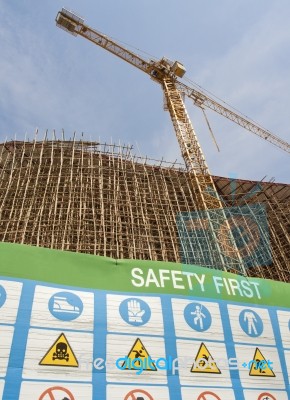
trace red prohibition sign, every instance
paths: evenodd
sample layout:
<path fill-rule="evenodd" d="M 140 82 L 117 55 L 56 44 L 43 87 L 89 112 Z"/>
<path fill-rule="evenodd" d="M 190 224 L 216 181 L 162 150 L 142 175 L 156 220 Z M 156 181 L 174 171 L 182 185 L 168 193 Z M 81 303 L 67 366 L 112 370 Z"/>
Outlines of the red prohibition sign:
<path fill-rule="evenodd" d="M 144 390 L 139 389 L 135 389 L 131 391 L 125 396 L 124 400 L 137 400 L 136 394 L 138 397 L 142 397 L 138 395 L 140 394 L 142 394 L 146 395 L 146 399 L 145 397 L 144 400 L 154 400 L 154 399 L 149 393 Z"/>
<path fill-rule="evenodd" d="M 272 395 L 270 393 L 264 392 L 265 393 L 261 393 L 258 398 L 258 400 L 276 400 L 276 398 Z"/>
<path fill-rule="evenodd" d="M 201 393 L 197 399 L 198 400 L 221 400 L 219 396 L 218 397 L 215 393 L 208 391 Z"/>
<path fill-rule="evenodd" d="M 44 391 L 41 395 L 39 399 L 40 400 L 57 400 L 59 399 L 55 397 L 55 394 L 67 395 L 69 396 L 68 400 L 75 400 L 75 399 L 72 393 L 67 389 L 63 387 L 58 386 L 54 386 Z M 56 392 L 62 392 L 60 393 L 54 393 Z"/>

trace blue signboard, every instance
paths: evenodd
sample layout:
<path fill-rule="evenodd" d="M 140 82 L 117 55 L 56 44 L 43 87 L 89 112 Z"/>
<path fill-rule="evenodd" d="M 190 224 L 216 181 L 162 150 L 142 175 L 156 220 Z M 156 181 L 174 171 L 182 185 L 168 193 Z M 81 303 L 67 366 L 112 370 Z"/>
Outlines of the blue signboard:
<path fill-rule="evenodd" d="M 263 281 L 249 280 L 255 289 L 252 293 L 251 301 L 231 293 L 231 297 L 219 296 L 222 279 L 232 280 L 233 288 L 245 286 L 243 278 L 225 274 L 218 276 L 212 271 L 205 273 L 205 269 L 193 267 L 191 271 L 179 272 L 172 264 L 171 269 L 160 268 L 147 269 L 124 262 L 124 266 L 117 266 L 109 260 L 102 272 L 111 276 L 116 272 L 131 286 L 131 290 L 114 290 L 105 288 L 107 280 L 96 272 L 101 288 L 93 288 L 5 276 L 0 277 L 0 398 L 4 400 L 219 400 L 289 400 L 290 354 L 290 308 L 280 305 L 269 305 L 268 291 L 263 291 Z M 196 295 L 193 290 L 182 293 L 185 282 L 193 282 L 194 278 L 202 291 Z M 170 276 L 175 288 L 164 293 L 160 283 L 168 281 Z M 75 276 L 80 281 L 84 269 L 83 265 Z M 212 282 L 216 282 L 214 297 Z"/>

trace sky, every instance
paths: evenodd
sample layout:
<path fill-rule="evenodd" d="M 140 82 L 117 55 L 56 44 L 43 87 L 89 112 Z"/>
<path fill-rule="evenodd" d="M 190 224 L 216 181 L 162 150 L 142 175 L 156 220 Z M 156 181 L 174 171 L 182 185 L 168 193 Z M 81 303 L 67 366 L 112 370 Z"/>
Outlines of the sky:
<path fill-rule="evenodd" d="M 144 73 L 81 37 L 73 37 L 55 26 L 56 13 L 64 6 L 82 16 L 86 24 L 118 40 L 147 59 L 152 55 L 158 59 L 164 56 L 172 60 L 180 60 L 187 69 L 185 77 L 226 102 L 286 141 L 290 142 L 290 26 L 290 0 L 167 0 L 120 0 L 116 1 L 68 0 L 64 3 L 57 0 L 24 0 L 20 1 L 0 0 L 0 141 L 32 139 L 37 128 L 39 140 L 47 129 L 51 138 L 54 131 L 59 139 L 63 129 L 67 140 L 75 133 L 77 137 L 102 142 L 132 145 L 134 154 L 170 161 L 182 161 L 169 113 L 163 110 L 163 96 L 161 88 Z M 188 99 L 186 106 L 212 174 L 251 180 L 260 180 L 290 183 L 290 155 L 211 111 L 207 115 L 221 151 L 218 152 L 211 138 L 201 111 Z"/>

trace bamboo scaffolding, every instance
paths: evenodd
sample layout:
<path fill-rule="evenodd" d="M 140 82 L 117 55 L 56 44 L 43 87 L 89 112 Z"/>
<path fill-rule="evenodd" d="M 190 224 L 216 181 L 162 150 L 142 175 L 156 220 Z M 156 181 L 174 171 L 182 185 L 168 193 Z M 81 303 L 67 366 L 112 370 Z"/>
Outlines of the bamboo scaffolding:
<path fill-rule="evenodd" d="M 0 240 L 3 241 L 106 256 L 116 259 L 124 258 L 181 262 L 190 262 L 194 254 L 194 263 L 214 268 L 214 260 L 206 232 L 195 229 L 188 230 L 186 241 L 182 242 L 177 222 L 179 215 L 192 215 L 198 212 L 197 190 L 190 175 L 181 164 L 155 160 L 132 155 L 132 147 L 76 140 L 75 134 L 71 140 L 56 140 L 55 133 L 50 141 L 45 134 L 44 140 L 22 141 L 11 141 L 0 144 Z M 290 185 L 259 182 L 259 190 L 253 192 L 257 183 L 241 180 L 233 182 L 228 178 L 212 177 L 226 209 L 241 207 L 242 212 L 239 216 L 240 223 L 248 229 L 247 235 L 240 235 L 243 255 L 256 257 L 255 263 L 247 268 L 247 275 L 286 281 L 290 281 Z M 262 204 L 267 220 L 262 226 L 255 215 L 255 208 Z M 259 239 L 268 244 L 270 253 L 257 246 L 253 253 L 253 241 Z M 197 224 L 203 221 L 195 219 Z M 221 232 L 224 238 L 227 233 Z"/>

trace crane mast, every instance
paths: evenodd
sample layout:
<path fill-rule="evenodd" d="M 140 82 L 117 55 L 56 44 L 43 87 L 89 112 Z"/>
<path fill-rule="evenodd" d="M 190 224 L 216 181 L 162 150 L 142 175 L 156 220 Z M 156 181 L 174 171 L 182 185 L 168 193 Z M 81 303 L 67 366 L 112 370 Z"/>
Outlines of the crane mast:
<path fill-rule="evenodd" d="M 155 81 L 161 85 L 165 96 L 166 108 L 169 112 L 184 161 L 196 189 L 196 202 L 198 210 L 203 210 L 209 223 L 208 238 L 211 249 L 211 257 L 217 268 L 226 270 L 230 267 L 239 273 L 246 275 L 244 263 L 231 232 L 230 226 L 226 217 L 225 212 L 217 191 L 195 132 L 187 112 L 184 102 L 184 94 L 191 98 L 198 107 L 208 107 L 286 151 L 290 153 L 290 145 L 242 116 L 218 103 L 203 93 L 191 88 L 178 80 L 184 76 L 185 69 L 181 63 L 177 61 L 173 62 L 165 58 L 158 60 L 146 60 L 121 45 L 111 38 L 84 24 L 84 20 L 66 9 L 62 9 L 57 15 L 56 22 L 58 26 L 74 36 L 79 35 L 117 56 L 130 64 L 146 73 Z M 227 229 L 219 229 L 222 224 Z M 190 221 L 188 221 L 188 226 L 190 230 Z"/>
<path fill-rule="evenodd" d="M 218 194 L 212 177 L 210 173 L 196 135 L 185 106 L 182 93 L 177 87 L 175 80 L 170 77 L 163 77 L 163 89 L 167 105 L 184 161 L 188 168 L 191 179 L 196 190 L 196 198 L 197 208 L 204 213 L 209 224 L 209 232 L 208 239 L 211 249 L 211 257 L 220 268 L 226 269 L 230 266 L 236 271 L 240 273 L 246 274 L 243 260 L 236 246 L 234 239 L 230 233 L 231 229 L 227 220 L 223 206 Z M 223 224 L 227 225 L 226 231 L 219 228 Z M 190 221 L 187 221 L 187 227 L 190 231 Z"/>

